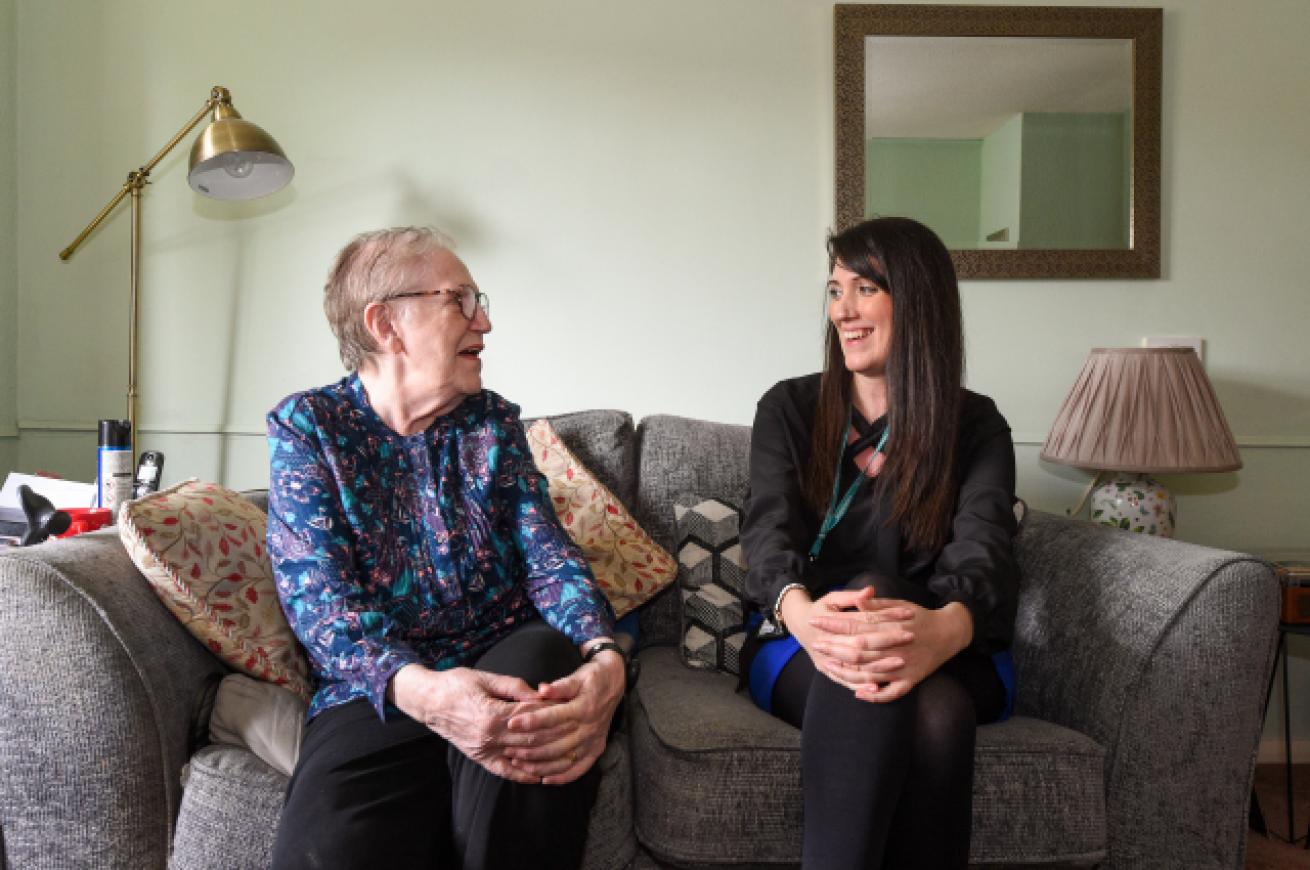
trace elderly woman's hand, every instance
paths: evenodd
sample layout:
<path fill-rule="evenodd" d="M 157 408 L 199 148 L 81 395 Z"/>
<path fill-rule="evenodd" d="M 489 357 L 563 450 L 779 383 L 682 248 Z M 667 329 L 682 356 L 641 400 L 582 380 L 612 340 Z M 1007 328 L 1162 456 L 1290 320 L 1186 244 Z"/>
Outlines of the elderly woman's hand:
<path fill-rule="evenodd" d="M 545 703 L 539 693 L 519 678 L 464 668 L 436 671 L 412 663 L 400 669 L 392 678 L 389 694 L 399 709 L 443 737 L 462 753 L 496 775 L 520 783 L 539 783 L 541 779 L 516 768 L 505 752 L 515 743 L 528 745 L 533 737 L 539 740 L 559 740 L 569 728 L 545 729 L 531 736 L 509 731 L 508 724 L 512 717 L 543 707 Z"/>
<path fill-rule="evenodd" d="M 508 722 L 511 733 L 529 741 L 527 745 L 516 742 L 505 750 L 516 771 L 544 784 L 562 784 L 574 781 L 589 769 L 604 751 L 612 717 L 625 689 L 625 662 L 616 652 L 603 652 L 570 675 L 540 688 L 538 697 L 548 702 L 547 706 L 516 714 Z"/>

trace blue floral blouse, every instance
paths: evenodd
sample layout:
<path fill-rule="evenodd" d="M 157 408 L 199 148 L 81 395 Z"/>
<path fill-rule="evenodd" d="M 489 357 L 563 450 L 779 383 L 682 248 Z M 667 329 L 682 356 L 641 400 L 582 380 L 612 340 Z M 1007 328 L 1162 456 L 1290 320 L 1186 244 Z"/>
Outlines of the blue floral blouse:
<path fill-rule="evenodd" d="M 293 630 L 309 654 L 319 685 L 307 715 L 362 697 L 384 718 L 386 685 L 396 671 L 411 662 L 442 670 L 470 663 L 518 625 L 539 615 L 576 643 L 611 634 L 614 617 L 582 554 L 557 521 L 543 478 L 534 465 L 516 406 L 484 389 L 419 433 L 403 437 L 387 426 L 372 409 L 357 374 L 334 384 L 288 397 L 267 416 L 271 466 L 268 545 L 281 604 Z"/>

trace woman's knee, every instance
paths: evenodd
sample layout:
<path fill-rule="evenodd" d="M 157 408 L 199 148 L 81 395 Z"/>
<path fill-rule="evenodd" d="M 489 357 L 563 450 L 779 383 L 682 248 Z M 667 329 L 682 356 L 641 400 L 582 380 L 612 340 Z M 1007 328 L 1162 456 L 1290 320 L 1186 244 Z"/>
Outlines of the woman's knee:
<path fill-rule="evenodd" d="M 950 675 L 938 671 L 922 682 L 915 690 L 918 697 L 916 712 L 916 737 L 921 744 L 946 749 L 952 746 L 967 748 L 971 753 L 977 726 L 977 716 L 973 700 L 965 688 Z"/>
<path fill-rule="evenodd" d="M 582 661 L 580 652 L 569 638 L 543 621 L 536 620 L 517 629 L 486 652 L 475 664 L 476 669 L 521 678 L 530 685 L 552 682 L 570 674 L 580 666 Z"/>
<path fill-rule="evenodd" d="M 816 674 L 812 682 L 805 709 L 803 732 L 808 732 L 805 738 L 821 746 L 829 741 L 847 739 L 855 741 L 907 739 L 915 720 L 916 699 L 910 696 L 887 702 L 872 702 L 859 699 L 850 688 L 835 682 L 823 674 Z"/>

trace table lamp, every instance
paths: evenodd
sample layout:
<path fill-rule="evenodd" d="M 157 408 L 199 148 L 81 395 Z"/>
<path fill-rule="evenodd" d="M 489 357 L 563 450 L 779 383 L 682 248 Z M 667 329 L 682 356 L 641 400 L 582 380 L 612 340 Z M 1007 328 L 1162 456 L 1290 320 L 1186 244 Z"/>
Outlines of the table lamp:
<path fill-rule="evenodd" d="M 1089 486 L 1092 521 L 1128 530 L 1172 538 L 1176 519 L 1176 503 L 1172 494 L 1149 474 L 1230 471 L 1242 468 L 1242 461 L 1222 410 L 1196 353 L 1187 347 L 1096 348 L 1091 351 L 1065 401 L 1041 450 L 1040 459 L 1098 472 Z M 1087 492 L 1072 513 L 1076 514 L 1087 499 Z"/>
<path fill-rule="evenodd" d="M 131 287 L 129 307 L 129 362 L 127 396 L 127 413 L 131 431 L 131 450 L 136 447 L 137 355 L 138 304 L 140 283 L 140 200 L 151 171 L 186 135 L 208 116 L 213 118 L 197 138 L 191 150 L 188 182 L 193 189 L 206 196 L 222 200 L 235 200 L 257 198 L 277 191 L 291 181 L 295 169 L 277 142 L 261 128 L 243 119 L 233 106 L 230 93 L 225 87 L 215 86 L 202 107 L 172 139 L 144 165 L 128 173 L 126 181 L 118 192 L 59 256 L 66 262 L 83 242 L 113 211 L 126 195 L 131 195 Z"/>

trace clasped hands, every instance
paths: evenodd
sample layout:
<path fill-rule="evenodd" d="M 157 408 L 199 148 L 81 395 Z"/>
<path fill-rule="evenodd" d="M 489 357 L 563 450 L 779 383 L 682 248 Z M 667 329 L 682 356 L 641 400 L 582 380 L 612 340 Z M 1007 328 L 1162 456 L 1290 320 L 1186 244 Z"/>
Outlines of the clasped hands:
<path fill-rule="evenodd" d="M 851 689 L 859 699 L 872 702 L 885 702 L 899 699 L 969 644 L 972 638 L 972 617 L 963 604 L 954 601 L 939 609 L 929 609 L 905 600 L 877 598 L 872 586 L 854 590 L 836 590 L 809 604 L 798 624 L 791 615 L 787 621 L 793 634 L 809 654 L 817 670 L 839 684 Z"/>
<path fill-rule="evenodd" d="M 603 753 L 612 716 L 624 692 L 625 678 L 623 659 L 615 653 L 602 653 L 564 678 L 534 688 L 521 679 L 467 668 L 434 671 L 417 664 L 402 667 L 392 679 L 393 700 L 399 709 L 436 732 L 466 756 L 500 777 L 524 784 L 566 784 L 582 776 Z"/>

